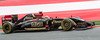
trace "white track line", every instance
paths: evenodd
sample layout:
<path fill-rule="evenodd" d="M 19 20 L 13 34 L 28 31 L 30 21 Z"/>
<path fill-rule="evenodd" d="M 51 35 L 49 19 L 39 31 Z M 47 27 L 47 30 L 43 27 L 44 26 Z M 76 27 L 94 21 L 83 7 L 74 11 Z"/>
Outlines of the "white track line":
<path fill-rule="evenodd" d="M 12 6 L 0 7 L 0 15 L 5 15 L 12 14 L 16 14 L 29 13 L 37 13 L 39 11 L 47 12 L 60 11 L 65 11 L 74 10 L 78 10 L 91 9 L 95 9 L 100 8 L 100 1 L 87 1 L 85 2 L 77 2 L 67 3 L 63 3 L 49 4 L 45 4 L 37 5 L 33 5 L 19 6 Z"/>

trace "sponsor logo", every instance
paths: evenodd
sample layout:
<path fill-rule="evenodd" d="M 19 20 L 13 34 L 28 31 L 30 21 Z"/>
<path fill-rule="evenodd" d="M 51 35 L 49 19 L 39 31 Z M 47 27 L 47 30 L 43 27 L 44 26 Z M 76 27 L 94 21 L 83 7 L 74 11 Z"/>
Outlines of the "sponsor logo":
<path fill-rule="evenodd" d="M 33 17 L 25 17 L 25 19 L 23 20 L 33 19 Z"/>
<path fill-rule="evenodd" d="M 31 25 L 33 27 L 42 27 L 43 26 L 43 22 L 32 22 Z"/>
<path fill-rule="evenodd" d="M 59 21 L 53 20 L 52 24 L 53 23 L 61 23 L 63 21 Z"/>
<path fill-rule="evenodd" d="M 5 18 L 6 20 L 9 19 L 13 19 L 11 18 Z"/>

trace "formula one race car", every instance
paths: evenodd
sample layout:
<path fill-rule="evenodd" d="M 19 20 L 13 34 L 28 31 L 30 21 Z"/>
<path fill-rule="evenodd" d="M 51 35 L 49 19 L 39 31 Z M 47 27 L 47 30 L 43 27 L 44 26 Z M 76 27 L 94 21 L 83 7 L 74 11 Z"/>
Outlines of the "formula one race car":
<path fill-rule="evenodd" d="M 45 18 L 42 17 L 43 15 L 41 11 L 39 14 L 29 14 L 23 17 L 22 19 L 18 20 L 18 16 L 16 15 L 6 15 L 6 16 L 2 18 L 2 27 L 4 32 L 7 33 L 11 33 L 16 30 L 43 30 L 41 29 L 48 30 L 56 30 L 60 27 L 58 26 L 61 26 L 63 30 L 67 31 L 72 30 L 73 27 L 78 28 L 85 28 L 90 26 L 94 26 L 94 23 L 88 22 L 84 20 L 81 20 L 83 19 L 76 17 L 78 18 L 56 18 L 52 19 L 54 18 L 44 17 Z"/>

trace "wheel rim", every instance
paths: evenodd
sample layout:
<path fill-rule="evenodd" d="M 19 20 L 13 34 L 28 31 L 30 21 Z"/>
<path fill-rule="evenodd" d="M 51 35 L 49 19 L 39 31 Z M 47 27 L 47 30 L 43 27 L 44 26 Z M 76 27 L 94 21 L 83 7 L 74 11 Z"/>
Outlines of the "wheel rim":
<path fill-rule="evenodd" d="M 3 25 L 3 30 L 5 33 L 9 33 L 11 30 L 11 25 L 6 23 Z"/>
<path fill-rule="evenodd" d="M 9 31 L 9 25 L 5 25 L 5 30 Z"/>
<path fill-rule="evenodd" d="M 65 30 L 70 30 L 71 26 L 72 26 L 70 21 L 66 19 L 66 21 L 65 19 L 62 23 L 62 28 Z"/>
<path fill-rule="evenodd" d="M 71 28 L 70 27 L 70 22 L 65 22 L 64 24 L 64 28 L 67 29 Z"/>

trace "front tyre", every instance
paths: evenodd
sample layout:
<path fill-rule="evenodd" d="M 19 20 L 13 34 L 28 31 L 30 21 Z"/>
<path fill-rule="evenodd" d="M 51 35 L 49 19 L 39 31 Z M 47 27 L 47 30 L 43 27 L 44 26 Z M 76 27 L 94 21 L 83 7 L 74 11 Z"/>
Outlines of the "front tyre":
<path fill-rule="evenodd" d="M 14 30 L 14 24 L 10 22 L 5 22 L 3 25 L 2 30 L 3 28 L 4 33 L 9 34 L 7 33 L 12 33 Z"/>
<path fill-rule="evenodd" d="M 70 19 L 65 19 L 61 22 L 61 26 L 63 30 L 68 31 L 72 30 L 73 26 L 74 25 L 72 20 Z"/>

